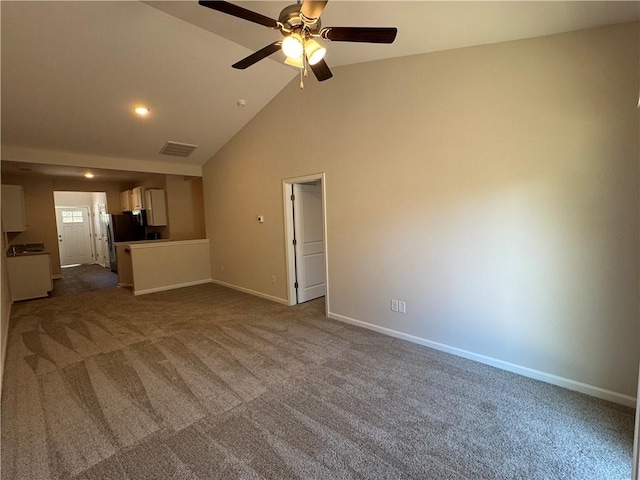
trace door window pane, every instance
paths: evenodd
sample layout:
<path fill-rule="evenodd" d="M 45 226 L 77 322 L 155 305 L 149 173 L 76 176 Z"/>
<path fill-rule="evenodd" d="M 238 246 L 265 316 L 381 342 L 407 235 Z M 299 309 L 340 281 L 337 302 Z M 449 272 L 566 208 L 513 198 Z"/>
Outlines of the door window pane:
<path fill-rule="evenodd" d="M 62 223 L 84 223 L 83 212 L 81 211 L 72 211 L 64 210 L 61 212 L 62 218 Z"/>

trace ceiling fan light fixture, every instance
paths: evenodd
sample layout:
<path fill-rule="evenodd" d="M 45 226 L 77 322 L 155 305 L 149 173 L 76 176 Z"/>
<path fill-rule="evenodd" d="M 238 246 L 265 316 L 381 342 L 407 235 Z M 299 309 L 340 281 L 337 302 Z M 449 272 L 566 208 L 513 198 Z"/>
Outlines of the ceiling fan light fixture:
<path fill-rule="evenodd" d="M 296 59 L 301 58 L 304 50 L 302 39 L 300 35 L 296 33 L 292 33 L 283 40 L 282 45 L 282 49 L 285 54 L 288 58 Z"/>
<path fill-rule="evenodd" d="M 300 58 L 293 58 L 287 57 L 284 62 L 285 64 L 298 68 L 303 68 L 304 64 L 303 63 L 302 55 Z"/>
<path fill-rule="evenodd" d="M 307 58 L 309 65 L 314 65 L 321 61 L 324 57 L 326 53 L 326 48 L 322 47 L 317 41 L 311 39 L 306 41 L 305 46 L 305 50 Z"/>
<path fill-rule="evenodd" d="M 394 42 L 397 34 L 397 27 L 322 27 L 321 17 L 328 0 L 297 0 L 297 3 L 289 5 L 282 9 L 277 20 L 223 0 L 215 1 L 198 1 L 200 5 L 216 11 L 279 31 L 284 37 L 282 41 L 273 42 L 232 65 L 232 68 L 244 70 L 282 49 L 287 59 L 285 63 L 299 68 L 301 79 L 300 87 L 303 88 L 303 80 L 308 74 L 309 66 L 319 83 L 334 77 L 324 59 L 327 50 L 312 39 L 317 36 L 332 42 L 352 42 L 389 44 Z"/>

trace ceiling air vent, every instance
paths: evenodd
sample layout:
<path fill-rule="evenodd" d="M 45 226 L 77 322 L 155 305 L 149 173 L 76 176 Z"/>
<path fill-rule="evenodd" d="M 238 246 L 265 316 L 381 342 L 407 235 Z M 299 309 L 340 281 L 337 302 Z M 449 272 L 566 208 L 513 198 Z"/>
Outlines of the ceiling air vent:
<path fill-rule="evenodd" d="M 183 143 L 168 141 L 163 147 L 159 153 L 164 155 L 168 155 L 184 157 L 188 157 L 199 145 L 195 145 Z"/>

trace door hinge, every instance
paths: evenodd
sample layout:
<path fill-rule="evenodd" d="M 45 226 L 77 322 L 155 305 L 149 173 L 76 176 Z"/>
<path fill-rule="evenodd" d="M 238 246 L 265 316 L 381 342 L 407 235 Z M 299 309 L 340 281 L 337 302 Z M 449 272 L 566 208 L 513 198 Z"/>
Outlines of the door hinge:
<path fill-rule="evenodd" d="M 297 240 L 295 239 L 293 239 L 293 242 L 292 242 L 295 247 L 297 244 Z"/>
<path fill-rule="evenodd" d="M 295 282 L 294 284 L 294 288 L 298 289 L 299 287 L 299 286 L 298 282 Z"/>
<path fill-rule="evenodd" d="M 291 198 L 291 201 L 295 201 L 295 196 L 293 193 L 290 198 Z"/>

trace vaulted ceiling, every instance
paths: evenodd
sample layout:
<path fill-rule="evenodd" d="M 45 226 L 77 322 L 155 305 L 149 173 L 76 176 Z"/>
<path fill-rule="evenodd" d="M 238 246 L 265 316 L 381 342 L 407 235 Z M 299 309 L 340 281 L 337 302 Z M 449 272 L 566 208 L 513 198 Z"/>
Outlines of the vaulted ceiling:
<path fill-rule="evenodd" d="M 245 70 L 233 70 L 230 65 L 258 49 L 281 38 L 279 32 L 199 6 L 196 1 L 158 2 L 113 1 L 109 2 L 1 2 L 2 161 L 13 161 L 110 168 L 194 174 L 298 73 L 284 64 L 281 52 Z M 550 2 L 488 2 L 352 1 L 330 0 L 322 16 L 323 26 L 397 26 L 399 35 L 392 46 L 337 42 L 329 44 L 326 60 L 337 77 L 341 65 L 558 33 L 573 30 L 640 19 L 639 2 L 586 1 Z M 290 2 L 254 1 L 235 3 L 273 18 Z M 158 154 L 167 140 L 199 146 L 187 159 Z M 133 105 L 147 105 L 152 113 L 144 119 L 132 114 Z M 376 78 L 363 78 L 363 82 L 375 82 Z M 246 100 L 246 106 L 237 106 L 240 100 Z"/>

